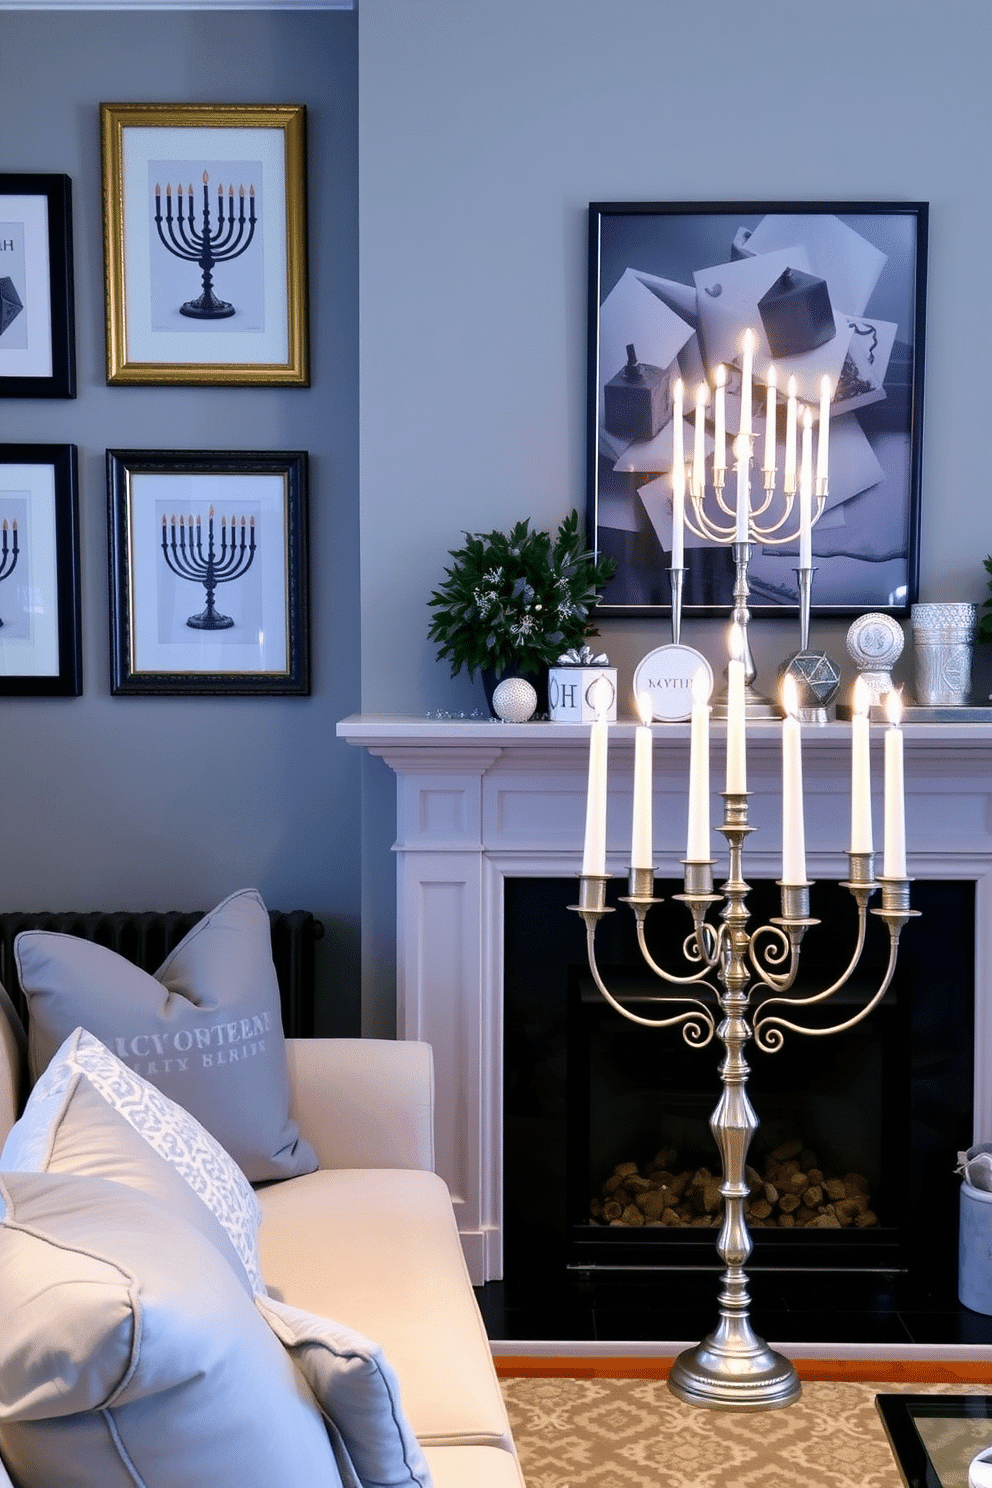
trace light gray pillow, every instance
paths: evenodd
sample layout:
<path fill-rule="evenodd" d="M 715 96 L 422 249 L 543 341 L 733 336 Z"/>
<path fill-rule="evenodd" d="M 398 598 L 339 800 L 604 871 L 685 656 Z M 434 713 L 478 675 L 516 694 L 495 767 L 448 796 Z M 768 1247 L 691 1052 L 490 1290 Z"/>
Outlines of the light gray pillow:
<path fill-rule="evenodd" d="M 362 1488 L 431 1488 L 431 1473 L 419 1443 L 409 1425 L 401 1403 L 399 1381 L 379 1346 L 346 1326 L 286 1304 L 265 1294 L 255 1298 L 257 1308 L 289 1352 L 313 1392 L 331 1428 L 335 1427 Z"/>
<path fill-rule="evenodd" d="M 29 1006 L 29 1050 L 32 1075 L 37 1079 L 66 1037 L 79 1026 L 90 1031 L 128 1066 L 193 1114 L 255 1183 L 315 1171 L 318 1161 L 289 1116 L 289 1088 L 278 985 L 272 960 L 270 923 L 266 908 L 255 889 L 232 894 L 199 922 L 152 976 L 110 950 L 78 937 L 45 931 L 25 931 L 15 938 L 15 959 Z"/>
<path fill-rule="evenodd" d="M 259 1269 L 258 1234 L 261 1216 L 260 1204 L 240 1168 L 193 1116 L 125 1066 L 89 1033 L 79 1028 L 62 1045 L 34 1087 L 21 1117 L 11 1130 L 0 1154 L 0 1171 L 73 1173 L 108 1178 L 162 1197 L 187 1217 L 191 1206 L 205 1204 L 217 1218 L 233 1251 L 231 1262 L 242 1265 L 252 1291 L 265 1291 Z"/>
<path fill-rule="evenodd" d="M 322 1414 L 294 1362 L 254 1307 L 249 1291 L 216 1242 L 217 1221 L 205 1206 L 181 1217 L 160 1197 L 89 1175 L 0 1174 L 0 1316 L 4 1319 L 0 1367 L 0 1446 L 12 1477 L 26 1488 L 136 1488 L 245 1487 L 250 1484 L 295 1488 L 342 1488 Z"/>

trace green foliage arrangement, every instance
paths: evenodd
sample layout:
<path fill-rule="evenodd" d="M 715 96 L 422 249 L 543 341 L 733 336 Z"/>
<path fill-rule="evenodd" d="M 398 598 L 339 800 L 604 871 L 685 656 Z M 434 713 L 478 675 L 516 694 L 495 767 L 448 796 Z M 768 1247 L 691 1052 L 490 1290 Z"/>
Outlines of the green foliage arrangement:
<path fill-rule="evenodd" d="M 981 641 L 992 642 L 992 554 L 982 561 L 989 578 L 990 596 L 984 601 L 982 608 L 987 612 L 979 618 L 978 633 Z"/>
<path fill-rule="evenodd" d="M 597 634 L 588 620 L 598 592 L 615 570 L 614 559 L 594 559 L 578 529 L 578 513 L 574 510 L 562 522 L 553 541 L 550 533 L 531 529 L 528 518 L 514 525 L 508 533 L 494 531 L 482 534 L 465 533 L 466 545 L 449 553 L 454 562 L 445 569 L 446 579 L 432 594 L 428 604 L 434 613 L 428 636 L 438 643 L 438 659 L 450 658 L 452 677 L 465 666 L 473 678 L 477 670 L 492 669 L 499 675 L 511 668 L 532 672 L 554 663 L 563 651 L 581 646 L 587 636 Z"/>

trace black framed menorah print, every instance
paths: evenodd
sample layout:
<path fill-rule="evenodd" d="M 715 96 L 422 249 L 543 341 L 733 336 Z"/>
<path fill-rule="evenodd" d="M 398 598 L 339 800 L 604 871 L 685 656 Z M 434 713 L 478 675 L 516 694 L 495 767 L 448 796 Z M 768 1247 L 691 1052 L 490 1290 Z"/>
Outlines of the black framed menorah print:
<path fill-rule="evenodd" d="M 0 696 L 78 696 L 82 691 L 77 474 L 77 448 L 70 444 L 0 444 Z"/>
<path fill-rule="evenodd" d="M 100 105 L 103 171 L 107 380 L 109 384 L 240 385 L 305 386 L 309 385 L 306 224 L 305 108 L 300 105 L 171 105 L 104 103 Z"/>
<path fill-rule="evenodd" d="M 816 614 L 909 613 L 918 586 L 928 206 L 925 202 L 592 203 L 589 210 L 588 525 L 596 555 L 615 558 L 615 573 L 602 591 L 596 612 L 605 617 L 648 617 L 669 613 L 677 588 L 683 613 L 704 616 L 725 612 L 737 592 L 735 545 L 748 547 L 748 608 L 757 615 L 781 615 L 800 606 L 800 571 L 813 574 L 806 601 Z M 810 438 L 809 523 L 804 517 L 806 427 Z"/>
<path fill-rule="evenodd" d="M 308 460 L 306 452 L 107 450 L 111 586 L 112 694 L 305 695 L 309 693 L 308 506 Z"/>
<path fill-rule="evenodd" d="M 73 290 L 71 179 L 65 175 L 24 173 L 0 173 L 0 398 L 73 398 L 76 394 Z"/>

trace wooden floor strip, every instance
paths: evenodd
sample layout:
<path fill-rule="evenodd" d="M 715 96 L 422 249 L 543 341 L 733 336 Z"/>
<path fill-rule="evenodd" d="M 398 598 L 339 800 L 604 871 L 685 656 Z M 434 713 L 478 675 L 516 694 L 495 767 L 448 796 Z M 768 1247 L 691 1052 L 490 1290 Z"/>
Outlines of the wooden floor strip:
<path fill-rule="evenodd" d="M 860 1381 L 931 1384 L 942 1383 L 992 1384 L 992 1361 L 880 1360 L 796 1359 L 795 1365 L 800 1378 L 805 1380 Z M 671 1357 L 541 1357 L 504 1355 L 493 1358 L 499 1378 L 545 1377 L 665 1379 L 673 1361 Z"/>

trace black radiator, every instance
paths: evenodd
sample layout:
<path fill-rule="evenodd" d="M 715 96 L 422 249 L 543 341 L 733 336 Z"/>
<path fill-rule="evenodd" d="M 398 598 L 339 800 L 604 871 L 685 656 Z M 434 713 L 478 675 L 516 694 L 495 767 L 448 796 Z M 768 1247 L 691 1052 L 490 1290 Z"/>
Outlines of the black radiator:
<path fill-rule="evenodd" d="M 22 931 L 39 929 L 78 936 L 109 948 L 151 975 L 201 918 L 204 912 L 163 912 L 0 912 L 0 980 L 26 1022 L 26 1002 L 18 980 L 13 948 L 16 935 Z M 279 984 L 284 1032 L 291 1037 L 313 1037 L 314 1028 L 314 944 L 323 934 L 323 924 L 309 911 L 269 911 L 273 960 Z"/>

